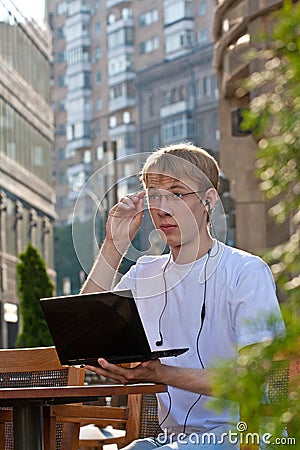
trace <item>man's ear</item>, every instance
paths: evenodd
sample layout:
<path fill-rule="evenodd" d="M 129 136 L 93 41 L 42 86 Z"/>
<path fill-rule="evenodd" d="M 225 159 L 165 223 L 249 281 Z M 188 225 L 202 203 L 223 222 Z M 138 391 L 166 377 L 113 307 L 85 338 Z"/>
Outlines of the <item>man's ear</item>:
<path fill-rule="evenodd" d="M 209 215 L 211 211 L 214 207 L 216 203 L 218 196 L 217 190 L 213 188 L 209 188 L 206 192 L 206 193 L 204 201 L 204 207 L 205 205 L 208 213 Z"/>

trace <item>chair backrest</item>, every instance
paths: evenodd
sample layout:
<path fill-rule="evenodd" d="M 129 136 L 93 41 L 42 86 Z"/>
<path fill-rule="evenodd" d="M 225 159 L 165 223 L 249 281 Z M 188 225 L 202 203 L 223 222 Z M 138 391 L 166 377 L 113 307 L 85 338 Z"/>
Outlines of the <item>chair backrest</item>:
<path fill-rule="evenodd" d="M 73 367 L 62 366 L 59 361 L 55 347 L 42 347 L 38 348 L 16 349 L 0 349 L 0 388 L 15 387 L 34 387 L 51 386 L 82 385 L 84 382 L 84 370 Z M 55 424 L 56 428 L 56 444 L 51 443 L 51 432 L 50 428 L 53 427 L 49 418 L 45 417 L 45 448 L 53 447 L 57 449 L 70 448 L 70 444 L 66 445 L 66 442 L 78 438 L 79 424 Z M 8 415 L 9 408 L 0 408 L 0 440 L 2 435 L 5 434 L 5 450 L 13 449 L 13 434 L 12 415 Z M 9 419 L 8 423 L 3 424 Z"/>
<path fill-rule="evenodd" d="M 137 394 L 128 396 L 127 404 L 128 410 L 128 416 L 125 429 L 126 429 L 125 443 L 126 445 L 136 439 L 147 437 L 152 437 L 157 436 L 157 434 L 161 432 L 158 421 L 157 408 L 157 403 L 156 394 Z"/>
<path fill-rule="evenodd" d="M 284 359 L 280 356 L 274 363 L 274 367 L 269 377 L 269 396 L 270 404 L 262 405 L 257 405 L 257 415 L 251 417 L 251 423 L 246 423 L 249 427 L 247 431 L 252 432 L 257 434 L 259 430 L 259 422 L 262 417 L 269 416 L 277 416 L 282 411 L 278 407 L 281 401 L 288 398 L 295 386 L 299 386 L 300 376 L 300 357 L 294 356 L 288 360 Z M 157 403 L 155 394 L 145 394 L 143 395 L 129 396 L 128 403 L 129 411 L 132 415 L 132 420 L 127 423 L 126 443 L 130 442 L 134 439 L 152 436 L 155 436 L 162 431 L 159 426 L 157 415 Z M 241 450 L 258 450 L 259 446 L 256 441 L 250 438 L 248 442 L 241 443 Z M 297 424 L 292 428 L 299 427 L 300 422 L 299 417 L 296 417 Z M 294 425 L 295 420 L 290 422 L 288 430 Z M 241 408 L 241 415 L 243 412 L 243 408 Z M 293 437 L 293 432 L 289 435 Z M 244 419 L 242 414 L 241 420 Z"/>
<path fill-rule="evenodd" d="M 250 437 L 240 445 L 240 450 L 259 450 L 259 445 L 257 439 L 251 439 L 251 434 L 254 436 L 259 434 L 260 424 L 261 420 L 265 417 L 277 417 L 283 415 L 282 405 L 285 409 L 289 400 L 296 396 L 292 392 L 295 386 L 299 386 L 300 376 L 300 357 L 299 353 L 292 356 L 281 354 L 274 359 L 273 368 L 269 376 L 268 391 L 269 403 L 257 405 L 256 412 L 251 414 L 250 419 L 247 414 L 247 405 L 241 405 L 241 420 L 247 422 L 247 432 Z M 288 433 L 293 438 L 293 431 L 299 428 L 299 419 L 297 414 L 297 425 L 295 422 L 295 417 L 288 422 L 287 429 Z M 299 351 L 300 340 L 298 342 L 298 349 Z M 291 401 L 296 401 L 295 399 Z"/>

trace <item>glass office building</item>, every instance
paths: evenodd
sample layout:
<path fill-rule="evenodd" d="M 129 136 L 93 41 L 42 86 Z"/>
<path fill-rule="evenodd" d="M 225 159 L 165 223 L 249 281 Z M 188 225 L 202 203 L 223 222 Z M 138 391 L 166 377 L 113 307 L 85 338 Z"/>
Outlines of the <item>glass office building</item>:
<path fill-rule="evenodd" d="M 27 19 L 9 2 L 3 1 L 0 10 L 0 172 L 0 286 L 1 318 L 0 347 L 13 347 L 19 324 L 16 267 L 18 256 L 29 243 L 35 246 L 45 260 L 50 276 L 55 280 L 53 245 L 53 223 L 55 219 L 55 197 L 52 185 L 52 152 L 54 135 L 53 116 L 49 102 L 51 45 L 50 35 L 46 25 L 43 30 L 34 22 Z"/>

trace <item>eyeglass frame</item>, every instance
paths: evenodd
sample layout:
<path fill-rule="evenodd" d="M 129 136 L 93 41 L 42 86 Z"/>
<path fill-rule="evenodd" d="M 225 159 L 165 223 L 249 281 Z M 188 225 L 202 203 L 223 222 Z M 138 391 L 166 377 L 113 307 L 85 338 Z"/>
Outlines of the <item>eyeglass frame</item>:
<path fill-rule="evenodd" d="M 182 199 L 182 197 L 189 195 L 201 193 L 207 191 L 207 188 L 201 190 L 193 191 L 186 193 L 179 193 L 173 192 L 175 193 L 170 192 L 167 194 L 151 194 L 150 196 L 147 194 L 146 198 L 150 206 L 151 202 L 152 204 L 157 201 L 161 202 L 163 197 L 166 197 L 169 202 L 170 197 L 172 202 L 173 199 L 176 202 L 181 199 Z M 149 197 L 152 196 L 156 196 L 154 195 L 158 196 L 158 199 L 153 201 L 154 200 L 151 201 Z"/>

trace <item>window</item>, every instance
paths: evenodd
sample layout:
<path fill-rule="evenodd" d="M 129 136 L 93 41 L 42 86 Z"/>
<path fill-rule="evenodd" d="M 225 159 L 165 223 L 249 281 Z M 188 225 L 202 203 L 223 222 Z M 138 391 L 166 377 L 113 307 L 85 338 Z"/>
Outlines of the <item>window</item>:
<path fill-rule="evenodd" d="M 200 30 L 198 34 L 198 43 L 201 44 L 205 44 L 208 40 L 208 30 L 206 29 L 202 29 L 204 30 Z"/>
<path fill-rule="evenodd" d="M 78 122 L 67 126 L 67 140 L 70 141 L 87 137 L 89 137 L 90 133 L 90 122 L 85 121 L 83 122 Z"/>
<path fill-rule="evenodd" d="M 111 128 L 115 128 L 117 125 L 117 120 L 116 116 L 111 116 L 109 119 L 109 127 Z"/>
<path fill-rule="evenodd" d="M 96 22 L 94 26 L 94 30 L 95 34 L 99 34 L 101 29 L 100 22 Z"/>
<path fill-rule="evenodd" d="M 100 71 L 97 71 L 95 75 L 95 80 L 96 84 L 100 84 L 102 79 L 102 76 Z"/>
<path fill-rule="evenodd" d="M 57 133 L 60 136 L 62 136 L 66 134 L 66 126 L 63 124 L 59 126 Z"/>
<path fill-rule="evenodd" d="M 65 159 L 66 159 L 66 153 L 64 148 L 60 148 L 58 151 L 59 159 L 61 161 Z"/>
<path fill-rule="evenodd" d="M 208 77 L 204 77 L 203 80 L 203 94 L 206 95 L 210 95 L 211 91 L 210 78 Z"/>
<path fill-rule="evenodd" d="M 132 18 L 132 12 L 130 8 L 124 7 L 126 8 L 122 8 L 121 16 L 123 20 L 130 20 L 128 19 Z"/>
<path fill-rule="evenodd" d="M 107 19 L 107 23 L 111 25 L 111 24 L 115 23 L 116 19 L 114 14 L 110 13 L 112 14 L 109 14 Z"/>
<path fill-rule="evenodd" d="M 65 87 L 65 77 L 63 75 L 59 75 L 58 80 L 58 86 L 61 87 Z"/>
<path fill-rule="evenodd" d="M 193 44 L 193 35 L 192 30 L 184 30 L 179 33 L 173 33 L 167 36 L 166 37 L 165 43 L 166 47 L 166 53 L 170 53 L 186 48 L 190 48 Z"/>
<path fill-rule="evenodd" d="M 201 98 L 202 96 L 202 80 L 197 80 L 196 83 L 196 94 L 197 98 Z"/>
<path fill-rule="evenodd" d="M 177 90 L 176 88 L 172 88 L 171 91 L 171 104 L 172 104 L 176 103 L 177 99 L 176 101 L 177 97 Z"/>
<path fill-rule="evenodd" d="M 159 39 L 156 37 L 154 37 L 152 38 L 140 43 L 140 54 L 144 54 L 153 52 L 154 51 L 159 48 Z"/>
<path fill-rule="evenodd" d="M 65 101 L 63 100 L 61 100 L 58 105 L 58 111 L 61 112 L 65 111 Z"/>
<path fill-rule="evenodd" d="M 91 74 L 92 73 L 84 71 L 86 72 L 83 72 L 83 87 L 86 88 L 91 88 Z"/>
<path fill-rule="evenodd" d="M 62 196 L 58 198 L 58 203 L 61 209 L 62 208 L 68 208 L 70 205 L 70 201 L 68 196 L 66 195 L 67 196 Z"/>
<path fill-rule="evenodd" d="M 101 98 L 97 98 L 96 103 L 96 109 L 97 111 L 101 111 L 103 108 L 103 102 Z"/>
<path fill-rule="evenodd" d="M 67 60 L 69 65 L 77 64 L 79 63 L 90 62 L 90 48 L 87 46 L 79 46 L 69 51 L 67 55 Z"/>
<path fill-rule="evenodd" d="M 189 0 L 176 0 L 166 6 L 164 10 L 164 23 L 167 24 L 173 23 L 186 18 L 191 18 L 193 17 L 192 12 L 192 2 Z"/>
<path fill-rule="evenodd" d="M 85 101 L 84 97 L 80 97 L 76 96 L 77 97 L 71 98 L 67 101 L 67 107 L 68 115 L 77 115 L 78 111 L 84 111 L 85 107 Z"/>
<path fill-rule="evenodd" d="M 85 150 L 83 154 L 82 160 L 84 164 L 90 164 L 91 162 L 91 151 L 89 150 Z"/>
<path fill-rule="evenodd" d="M 17 157 L 16 150 L 16 143 L 14 142 L 7 142 L 7 147 L 6 145 L 7 151 L 7 155 L 10 159 L 15 160 L 16 160 L 16 155 Z"/>
<path fill-rule="evenodd" d="M 69 76 L 68 81 L 68 88 L 70 91 L 84 88 L 86 89 L 90 89 L 91 87 L 91 74 L 88 70 L 83 72 L 79 72 L 73 75 Z"/>
<path fill-rule="evenodd" d="M 111 50 L 118 47 L 126 45 L 133 45 L 134 39 L 133 27 L 124 27 L 108 35 L 108 49 Z"/>
<path fill-rule="evenodd" d="M 81 8 L 81 0 L 71 0 L 73 1 L 69 1 L 69 7 L 68 14 L 74 14 L 80 12 Z"/>
<path fill-rule="evenodd" d="M 131 115 L 129 111 L 125 111 L 123 114 L 123 123 L 126 124 L 130 124 L 131 120 Z"/>
<path fill-rule="evenodd" d="M 154 116 L 154 101 L 153 96 L 151 93 L 148 97 L 148 108 L 149 116 L 152 117 Z"/>
<path fill-rule="evenodd" d="M 63 63 L 65 60 L 65 56 L 64 52 L 59 52 L 58 55 L 58 63 Z"/>
<path fill-rule="evenodd" d="M 65 37 L 64 30 L 61 26 L 61 28 L 58 28 L 57 31 L 57 38 L 60 39 L 64 39 Z"/>
<path fill-rule="evenodd" d="M 218 98 L 218 89 L 217 80 L 215 75 L 212 75 L 211 78 L 211 87 L 212 93 L 215 98 Z"/>
<path fill-rule="evenodd" d="M 184 85 L 180 85 L 178 88 L 178 101 L 183 101 L 185 98 L 185 90 Z"/>
<path fill-rule="evenodd" d="M 59 171 L 59 182 L 60 184 L 64 184 L 68 182 L 68 179 L 65 171 L 61 171 L 60 173 Z"/>
<path fill-rule="evenodd" d="M 114 138 L 115 141 L 116 139 L 118 151 L 119 156 L 125 156 L 125 154 L 128 154 L 127 151 L 135 148 L 136 144 L 136 137 L 135 133 L 132 133 L 128 132 L 128 133 L 117 135 Z"/>
<path fill-rule="evenodd" d="M 207 13 L 207 5 L 206 1 L 200 1 L 199 6 L 199 15 L 201 16 L 205 16 Z"/>
<path fill-rule="evenodd" d="M 151 147 L 154 148 L 158 148 L 159 146 L 159 134 L 157 132 L 153 132 L 151 135 Z"/>
<path fill-rule="evenodd" d="M 57 5 L 57 11 L 56 9 L 57 15 L 62 15 L 67 13 L 67 4 L 64 0 L 63 2 L 59 2 Z"/>
<path fill-rule="evenodd" d="M 170 105 L 171 103 L 171 99 L 170 92 L 168 91 L 164 91 L 162 95 L 162 105 L 165 106 Z"/>
<path fill-rule="evenodd" d="M 85 174 L 83 170 L 82 170 L 78 172 L 70 175 L 69 176 L 68 180 L 70 189 L 74 191 L 76 191 L 82 187 L 84 185 L 85 181 Z"/>
<path fill-rule="evenodd" d="M 104 153 L 103 146 L 98 146 L 96 149 L 96 158 L 99 162 L 100 161 L 103 159 Z"/>
<path fill-rule="evenodd" d="M 10 303 L 4 303 L 3 306 L 3 318 L 5 322 L 16 323 L 18 322 L 18 308 L 16 304 Z"/>
<path fill-rule="evenodd" d="M 193 129 L 192 122 L 186 114 L 179 114 L 166 119 L 165 119 L 162 125 L 162 136 L 163 144 L 169 143 L 175 141 L 180 141 L 183 139 L 193 139 Z"/>
<path fill-rule="evenodd" d="M 83 33 L 82 25 L 79 21 L 79 23 L 75 23 L 72 27 L 69 27 L 65 28 L 65 37 L 67 41 L 71 41 L 75 39 L 77 39 L 81 37 Z"/>
<path fill-rule="evenodd" d="M 39 167 L 43 167 L 44 163 L 43 152 L 43 148 L 40 146 L 33 146 L 32 149 L 32 161 L 33 165 Z"/>
<path fill-rule="evenodd" d="M 139 24 L 142 28 L 142 26 L 146 26 L 156 22 L 159 20 L 158 10 L 157 9 L 153 9 L 144 13 L 139 16 Z"/>
<path fill-rule="evenodd" d="M 95 54 L 94 58 L 96 62 L 97 61 L 100 59 L 101 55 L 101 46 L 97 46 L 95 49 Z"/>
<path fill-rule="evenodd" d="M 122 54 L 114 58 L 110 59 L 108 66 L 108 73 L 111 77 L 112 76 L 125 72 L 132 70 L 133 70 L 133 56 L 130 54 Z"/>
<path fill-rule="evenodd" d="M 113 100 L 117 98 L 123 97 L 127 95 L 127 87 L 126 83 L 121 83 L 116 85 L 111 88 L 109 94 L 110 96 L 110 100 Z"/>

